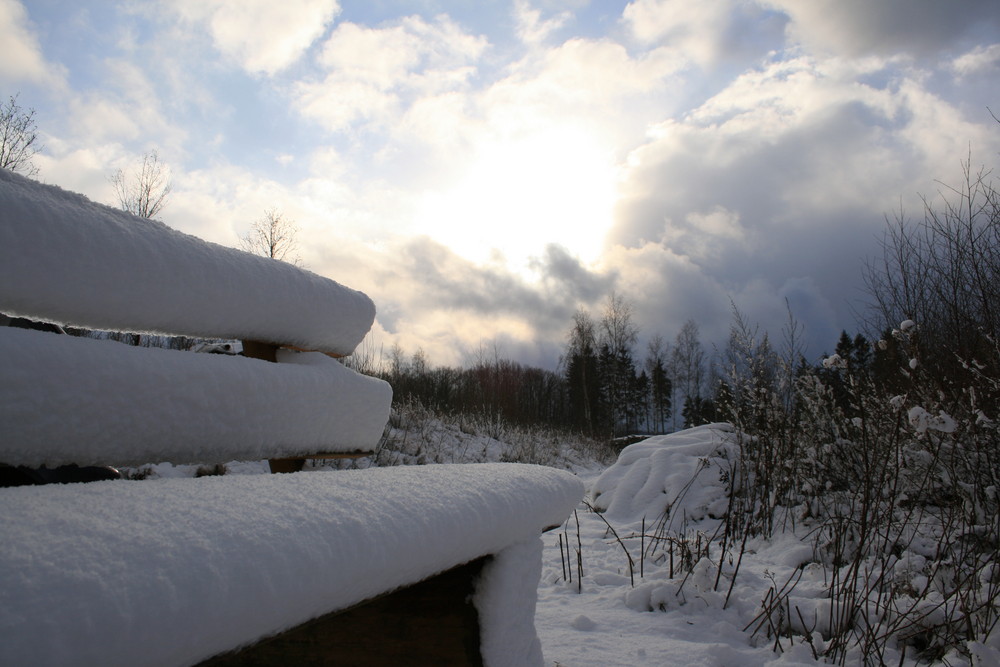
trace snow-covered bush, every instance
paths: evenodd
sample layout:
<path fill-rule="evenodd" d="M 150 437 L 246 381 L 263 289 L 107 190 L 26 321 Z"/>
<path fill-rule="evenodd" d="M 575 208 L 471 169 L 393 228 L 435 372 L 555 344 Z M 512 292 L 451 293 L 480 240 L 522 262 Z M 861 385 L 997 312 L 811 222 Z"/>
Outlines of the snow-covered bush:
<path fill-rule="evenodd" d="M 810 627 L 823 641 L 813 645 L 818 657 L 878 664 L 901 651 L 932 659 L 969 655 L 975 642 L 984 642 L 1000 619 L 1000 585 L 994 567 L 1000 560 L 1000 445 L 995 402 L 985 403 L 981 397 L 995 395 L 998 377 L 995 366 L 976 365 L 977 374 L 960 383 L 939 375 L 940 365 L 910 362 L 926 355 L 920 344 L 918 325 L 906 320 L 876 346 L 872 358 L 841 353 L 827 359 L 819 369 L 790 371 L 779 356 L 750 335 L 737 348 L 744 351 L 742 372 L 731 373 L 727 414 L 739 431 L 738 454 L 733 460 L 727 517 L 721 545 L 741 553 L 748 536 L 770 537 L 788 528 L 809 536 L 816 564 L 826 570 L 828 605 Z M 758 631 L 806 635 L 793 585 L 767 604 Z"/>

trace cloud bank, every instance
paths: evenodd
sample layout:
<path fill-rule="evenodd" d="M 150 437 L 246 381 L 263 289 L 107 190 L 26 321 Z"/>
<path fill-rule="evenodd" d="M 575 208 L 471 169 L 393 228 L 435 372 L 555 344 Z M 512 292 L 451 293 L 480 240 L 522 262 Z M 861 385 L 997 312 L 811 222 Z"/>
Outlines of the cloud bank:
<path fill-rule="evenodd" d="M 433 10 L 393 2 L 343 6 L 334 0 L 267 2 L 82 3 L 60 13 L 10 0 L 0 0 L 0 30 L 10 54 L 0 66 L 0 91 L 36 108 L 47 150 L 38 157 L 41 178 L 109 202 L 108 173 L 155 146 L 174 173 L 174 197 L 162 217 L 178 229 L 230 245 L 265 208 L 277 208 L 301 226 L 300 246 L 307 267 L 371 294 L 379 308 L 377 344 L 424 350 L 434 363 L 460 364 L 484 344 L 496 344 L 521 361 L 555 368 L 575 309 L 597 312 L 612 290 L 632 301 L 642 337 L 674 337 L 686 319 L 698 320 L 707 345 L 725 343 L 732 304 L 777 336 L 790 308 L 806 327 L 811 356 L 832 348 L 841 329 L 855 330 L 864 258 L 876 253 L 886 213 L 921 215 L 919 199 L 961 179 L 961 160 L 992 164 L 1000 150 L 1000 128 L 989 114 L 1000 79 L 1000 15 L 991 2 L 734 0 L 710 3 L 651 0 L 611 3 L 559 0 L 504 3 L 433 3 Z"/>

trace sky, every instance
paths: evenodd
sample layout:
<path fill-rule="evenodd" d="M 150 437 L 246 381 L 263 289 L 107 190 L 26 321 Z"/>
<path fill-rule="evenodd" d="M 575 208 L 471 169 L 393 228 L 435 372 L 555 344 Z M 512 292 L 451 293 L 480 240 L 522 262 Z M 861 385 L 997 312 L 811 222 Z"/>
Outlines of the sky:
<path fill-rule="evenodd" d="M 184 232 L 231 247 L 270 208 L 297 222 L 300 258 L 305 268 L 370 294 L 379 311 L 367 350 L 423 350 L 432 364 L 469 364 L 485 351 L 555 370 L 577 308 L 599 317 L 610 293 L 630 302 L 640 335 L 636 355 L 653 335 L 672 341 L 686 320 L 697 321 L 706 348 L 725 345 L 734 306 L 778 340 L 790 312 L 804 326 L 809 358 L 832 351 L 841 329 L 857 332 L 866 258 L 877 257 L 887 215 L 922 219 L 922 200 L 961 182 L 963 161 L 990 169 L 1000 157 L 1000 73 L 1000 8 L 994 0 L 717 0 L 709 3 L 674 0 L 366 0 L 119 0 L 0 0 L 0 95 L 34 111 L 43 150 L 34 159 L 38 179 L 115 205 L 110 175 L 154 149 L 169 168 L 174 190 L 159 219 Z"/>

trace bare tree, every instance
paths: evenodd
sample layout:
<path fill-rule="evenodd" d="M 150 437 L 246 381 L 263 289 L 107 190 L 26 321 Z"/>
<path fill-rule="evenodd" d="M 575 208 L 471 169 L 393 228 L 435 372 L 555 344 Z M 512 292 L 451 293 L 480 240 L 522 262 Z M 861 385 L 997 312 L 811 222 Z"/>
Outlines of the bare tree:
<path fill-rule="evenodd" d="M 32 158 L 40 149 L 37 139 L 37 127 L 34 119 L 35 113 L 34 109 L 24 109 L 17 104 L 17 95 L 9 96 L 8 102 L 0 106 L 0 167 L 32 178 L 38 173 L 38 169 L 32 162 Z"/>
<path fill-rule="evenodd" d="M 294 221 L 287 218 L 274 209 L 266 209 L 263 217 L 253 222 L 249 231 L 240 237 L 240 247 L 246 252 L 287 262 L 297 265 L 301 265 L 301 260 L 298 255 L 294 254 L 298 247 L 296 237 L 299 230 Z"/>
<path fill-rule="evenodd" d="M 893 220 L 887 220 L 887 229 L 882 244 L 882 256 L 869 262 L 864 276 L 869 297 L 868 325 L 873 336 L 889 330 L 905 320 L 915 320 L 920 326 L 919 337 L 925 363 L 934 364 L 943 375 L 945 370 L 959 372 L 957 359 L 981 364 L 998 356 L 997 343 L 1000 338 L 1000 193 L 987 169 L 973 170 L 970 158 L 962 162 L 965 177 L 957 187 L 945 186 L 939 201 L 924 200 L 924 220 L 910 221 L 901 210 Z"/>
<path fill-rule="evenodd" d="M 633 305 L 621 295 L 613 291 L 607 298 L 603 317 L 600 322 L 601 333 L 604 340 L 615 354 L 631 353 L 631 349 L 638 337 L 638 329 L 633 322 Z"/>
<path fill-rule="evenodd" d="M 153 219 L 165 207 L 172 188 L 168 168 L 160 159 L 155 149 L 143 154 L 141 167 L 137 170 L 128 170 L 118 169 L 110 179 L 115 189 L 120 208 L 139 217 Z"/>

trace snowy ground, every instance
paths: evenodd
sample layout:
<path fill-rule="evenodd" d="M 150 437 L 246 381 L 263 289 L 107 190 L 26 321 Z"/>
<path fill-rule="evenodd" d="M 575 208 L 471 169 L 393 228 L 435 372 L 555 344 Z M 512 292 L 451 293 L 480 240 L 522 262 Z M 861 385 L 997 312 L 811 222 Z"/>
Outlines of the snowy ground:
<path fill-rule="evenodd" d="M 715 576 L 689 580 L 682 594 L 687 603 L 674 602 L 668 611 L 641 611 L 642 603 L 658 591 L 666 600 L 670 597 L 665 568 L 649 564 L 642 579 L 638 570 L 639 539 L 624 539 L 635 560 L 635 587 L 630 584 L 628 561 L 623 551 L 600 518 L 581 505 L 564 530 L 546 532 L 536 623 L 547 665 L 565 667 L 695 665 L 773 665 L 816 664 L 807 646 L 797 645 L 782 656 L 773 652 L 770 644 L 754 648 L 744 627 L 752 618 L 758 599 L 751 597 L 722 610 L 725 591 L 718 595 L 710 590 Z M 575 565 L 572 584 L 563 578 L 558 534 L 568 535 L 576 555 L 576 516 L 580 522 L 584 575 L 579 592 Z M 740 578 L 761 583 L 761 599 L 771 582 L 763 578 L 763 570 L 778 571 L 778 579 L 791 568 L 777 568 L 759 559 L 754 563 L 744 562 Z M 578 471 L 589 489 L 597 479 L 599 471 Z M 640 526 L 614 525 L 620 536 L 638 534 Z"/>
<path fill-rule="evenodd" d="M 670 532 L 697 542 L 698 536 L 713 533 L 720 522 L 711 516 L 724 496 L 714 455 L 724 454 L 726 434 L 718 428 L 704 427 L 637 443 L 624 451 L 618 462 L 606 470 L 595 468 L 576 470 L 588 488 L 587 500 L 604 510 L 604 516 L 621 538 L 620 544 L 603 519 L 583 504 L 562 528 L 546 533 L 536 621 L 547 664 L 569 667 L 620 665 L 713 665 L 816 664 L 808 645 L 783 643 L 784 653 L 774 653 L 771 641 L 754 639 L 745 628 L 759 612 L 758 605 L 772 585 L 771 575 L 780 585 L 811 553 L 811 548 L 792 537 L 777 545 L 764 545 L 743 563 L 729 603 L 725 603 L 732 566 L 727 560 L 716 591 L 717 552 L 697 562 L 686 581 L 678 551 L 672 580 L 667 556 L 647 553 L 641 560 L 643 517 L 647 536 L 654 534 L 654 525 L 668 502 L 677 521 Z M 560 536 L 569 549 L 568 572 L 560 548 Z M 583 576 L 580 580 L 575 552 L 580 548 Z M 633 559 L 632 576 L 623 544 Z"/>

